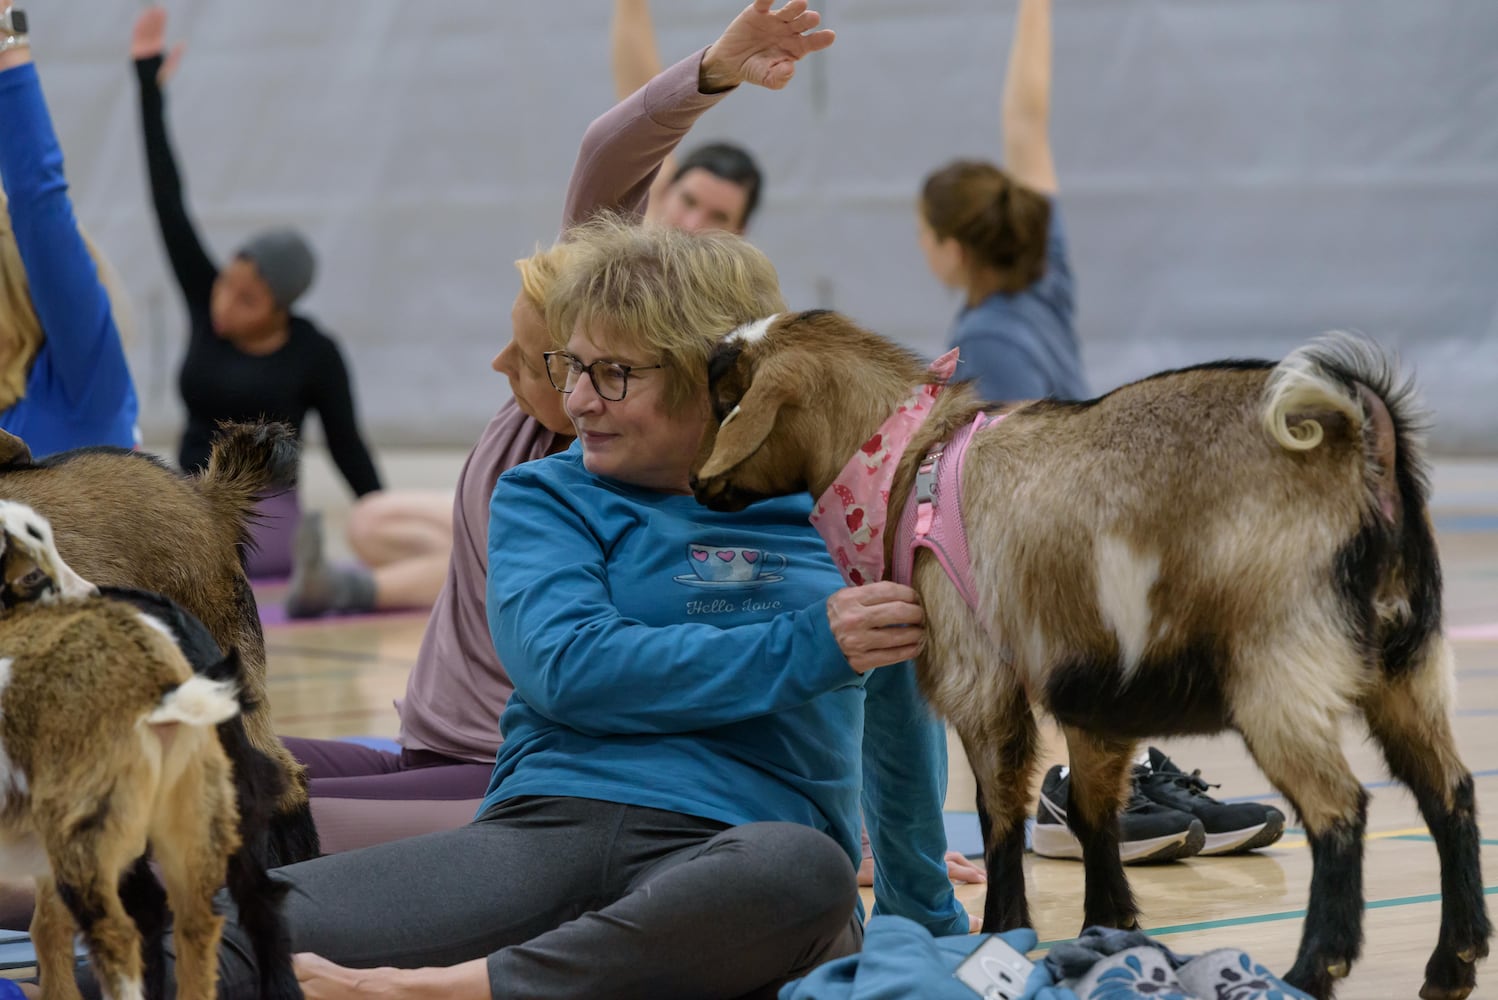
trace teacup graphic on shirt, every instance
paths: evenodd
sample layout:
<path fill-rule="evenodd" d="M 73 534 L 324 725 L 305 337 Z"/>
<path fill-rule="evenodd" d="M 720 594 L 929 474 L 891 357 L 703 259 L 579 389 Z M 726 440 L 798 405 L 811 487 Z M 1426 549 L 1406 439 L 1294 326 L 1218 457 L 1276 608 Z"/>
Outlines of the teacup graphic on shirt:
<path fill-rule="evenodd" d="M 785 568 L 788 560 L 783 555 L 758 548 L 735 545 L 721 545 L 692 543 L 687 546 L 687 559 L 692 573 L 676 577 L 677 582 L 707 586 L 740 586 L 771 582 L 780 580 L 779 572 Z"/>

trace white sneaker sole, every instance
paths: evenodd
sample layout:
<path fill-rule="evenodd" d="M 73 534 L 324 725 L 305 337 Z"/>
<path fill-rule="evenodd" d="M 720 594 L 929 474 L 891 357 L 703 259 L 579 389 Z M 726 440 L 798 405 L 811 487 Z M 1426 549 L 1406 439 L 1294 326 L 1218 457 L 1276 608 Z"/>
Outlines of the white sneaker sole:
<path fill-rule="evenodd" d="M 1123 864 L 1160 863 L 1191 857 L 1201 852 L 1205 841 L 1205 833 L 1199 821 L 1193 821 L 1191 826 L 1183 831 L 1147 840 L 1137 840 L 1120 843 L 1120 857 Z M 1081 860 L 1083 856 L 1080 842 L 1068 828 L 1061 824 L 1036 824 L 1032 835 L 1033 851 L 1037 855 L 1055 859 Z"/>
<path fill-rule="evenodd" d="M 1249 851 L 1268 846 L 1281 838 L 1284 828 L 1284 818 L 1272 818 L 1259 826 L 1216 834 L 1205 834 L 1205 843 L 1199 854 L 1204 856 L 1214 856 Z"/>

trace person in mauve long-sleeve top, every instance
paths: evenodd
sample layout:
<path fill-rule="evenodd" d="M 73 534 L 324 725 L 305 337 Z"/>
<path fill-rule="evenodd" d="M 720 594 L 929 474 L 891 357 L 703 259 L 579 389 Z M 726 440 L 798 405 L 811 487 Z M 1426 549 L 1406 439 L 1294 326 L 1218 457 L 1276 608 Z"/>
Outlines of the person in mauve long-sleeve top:
<path fill-rule="evenodd" d="M 381 489 L 380 477 L 359 429 L 350 374 L 336 342 L 308 318 L 291 310 L 313 281 L 315 264 L 311 249 L 297 231 L 278 227 L 250 237 L 221 270 L 209 256 L 187 210 L 182 181 L 167 133 L 161 84 L 175 64 L 177 53 L 164 57 L 166 13 L 162 7 L 148 7 L 137 19 L 131 47 L 139 87 L 142 130 L 153 205 L 168 258 L 187 310 L 190 334 L 178 385 L 188 414 L 179 452 L 179 463 L 186 472 L 205 468 L 219 421 L 283 421 L 301 434 L 308 412 L 316 412 L 323 427 L 331 457 L 356 497 Z M 248 563 L 252 576 L 286 575 L 291 567 L 291 544 L 298 515 L 294 491 L 262 501 L 264 521 Z"/>

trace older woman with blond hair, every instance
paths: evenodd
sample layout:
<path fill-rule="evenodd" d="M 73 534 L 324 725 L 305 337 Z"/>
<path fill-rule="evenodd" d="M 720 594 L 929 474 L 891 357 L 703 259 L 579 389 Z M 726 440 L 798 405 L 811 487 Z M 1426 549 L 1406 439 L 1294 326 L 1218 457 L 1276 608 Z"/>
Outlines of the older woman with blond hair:
<path fill-rule="evenodd" d="M 138 400 L 128 367 L 108 283 L 113 274 L 79 229 L 67 191 L 62 158 L 27 42 L 25 15 L 7 5 L 0 13 L 0 120 L 6 124 L 0 140 L 0 175 L 7 199 L 0 200 L 0 428 L 24 440 L 35 457 L 89 445 L 138 446 Z"/>
<path fill-rule="evenodd" d="M 691 468 L 713 425 L 706 384 L 706 358 L 725 330 L 784 309 L 774 270 L 762 253 L 729 233 L 695 235 L 603 217 L 572 232 L 563 270 L 548 292 L 546 371 L 579 438 L 567 451 L 516 466 L 499 477 L 489 509 L 487 609 L 493 645 L 516 687 L 500 723 L 505 735 L 479 816 L 465 827 L 334 855 L 281 869 L 292 945 L 308 997 L 771 996 L 778 984 L 859 947 L 862 931 L 855 880 L 862 812 L 880 865 L 877 910 L 911 917 L 936 934 L 964 932 L 970 924 L 946 877 L 942 815 L 945 743 L 942 727 L 921 705 L 909 659 L 923 638 L 922 615 L 912 590 L 890 582 L 845 589 L 800 496 L 769 500 L 728 515 L 699 506 L 687 487 Z M 240 929 L 230 921 L 222 954 L 220 996 L 252 996 L 258 980 Z"/>

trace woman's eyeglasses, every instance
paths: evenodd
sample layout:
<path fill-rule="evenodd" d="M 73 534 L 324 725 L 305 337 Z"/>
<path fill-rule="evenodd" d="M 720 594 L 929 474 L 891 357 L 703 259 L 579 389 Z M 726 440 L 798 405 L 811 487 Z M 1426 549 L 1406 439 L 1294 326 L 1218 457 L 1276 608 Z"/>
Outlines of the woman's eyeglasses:
<path fill-rule="evenodd" d="M 543 353 L 550 382 L 557 391 L 565 394 L 572 392 L 583 373 L 587 373 L 597 394 L 607 401 L 618 401 L 625 398 L 630 374 L 636 371 L 664 368 L 661 364 L 646 366 L 629 366 L 601 360 L 585 365 L 576 357 L 565 351 L 552 351 Z"/>

